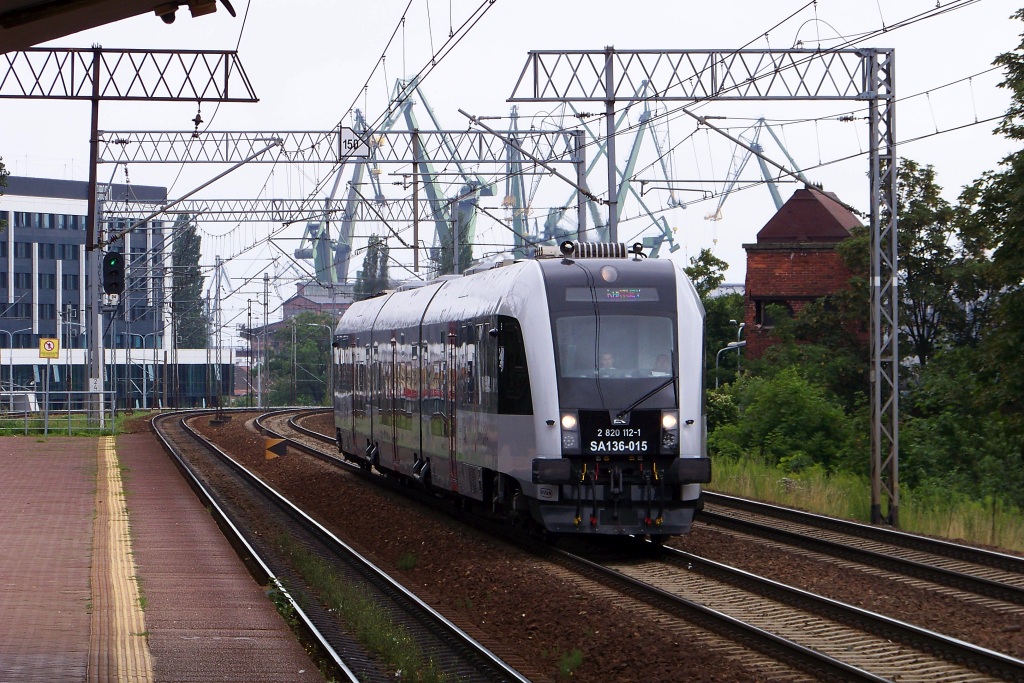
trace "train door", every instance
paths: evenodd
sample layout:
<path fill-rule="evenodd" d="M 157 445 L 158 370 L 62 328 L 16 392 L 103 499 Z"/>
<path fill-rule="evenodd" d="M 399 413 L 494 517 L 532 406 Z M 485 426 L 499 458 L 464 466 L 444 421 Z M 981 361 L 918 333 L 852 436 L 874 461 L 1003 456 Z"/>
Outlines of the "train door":
<path fill-rule="evenodd" d="M 444 337 L 445 329 L 438 326 L 424 327 L 424 356 L 423 363 L 425 367 L 424 397 L 421 401 L 421 417 L 423 426 L 421 430 L 422 456 L 431 462 L 431 482 L 442 488 L 447 487 L 446 462 L 448 453 L 447 436 L 447 417 L 444 404 L 445 400 L 446 352 Z"/>
<path fill-rule="evenodd" d="M 371 459 L 376 460 L 381 424 L 381 411 L 383 407 L 382 376 L 379 342 L 371 337 L 371 343 L 368 347 L 368 396 L 367 413 L 369 417 L 368 443 L 373 447 L 371 453 Z"/>
<path fill-rule="evenodd" d="M 368 365 L 369 345 L 360 345 L 360 339 L 355 339 L 352 350 L 354 366 L 353 389 L 353 399 L 351 415 L 353 442 L 352 447 L 354 454 L 364 450 L 364 440 L 368 440 L 370 435 L 369 409 L 369 370 Z"/>
<path fill-rule="evenodd" d="M 390 466 L 395 472 L 399 471 L 398 425 L 399 421 L 399 366 L 397 333 L 393 330 L 389 341 L 390 349 L 390 355 L 388 360 L 389 370 L 389 384 L 388 388 L 389 398 L 389 429 L 392 448 Z"/>
<path fill-rule="evenodd" d="M 457 433 L 456 417 L 457 409 L 458 368 L 457 363 L 458 323 L 450 322 L 446 338 L 445 411 L 447 416 L 446 427 L 446 434 L 448 438 L 448 461 L 449 489 L 454 492 L 458 492 Z"/>
<path fill-rule="evenodd" d="M 334 411 L 339 440 L 338 445 L 341 450 L 353 453 L 355 421 L 356 379 L 356 372 L 354 346 L 355 340 L 351 335 L 344 335 L 339 338 L 335 355 L 334 377 L 336 390 Z"/>

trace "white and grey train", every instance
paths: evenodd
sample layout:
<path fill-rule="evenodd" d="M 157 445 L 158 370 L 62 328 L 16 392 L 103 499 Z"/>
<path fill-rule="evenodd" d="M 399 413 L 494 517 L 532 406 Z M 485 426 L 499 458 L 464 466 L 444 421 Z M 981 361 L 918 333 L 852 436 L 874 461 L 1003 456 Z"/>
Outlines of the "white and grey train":
<path fill-rule="evenodd" d="M 554 533 L 643 535 L 659 539 L 688 532 L 701 498 L 701 484 L 710 481 L 703 398 L 703 307 L 691 282 L 673 261 L 641 258 L 639 245 L 629 252 L 622 244 L 565 243 L 531 259 L 389 292 L 351 305 L 335 332 L 335 420 L 338 449 L 348 458 L 391 475 L 414 480 L 434 490 L 472 501 L 482 508 Z"/>

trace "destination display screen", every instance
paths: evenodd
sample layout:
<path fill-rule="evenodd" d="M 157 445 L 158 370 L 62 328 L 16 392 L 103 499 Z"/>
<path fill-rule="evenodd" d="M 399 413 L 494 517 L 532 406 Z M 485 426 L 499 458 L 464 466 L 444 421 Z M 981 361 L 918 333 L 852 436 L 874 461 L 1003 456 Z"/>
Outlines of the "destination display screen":
<path fill-rule="evenodd" d="M 566 292 L 566 302 L 590 302 L 596 300 L 600 302 L 655 302 L 659 301 L 657 288 L 651 287 L 596 287 L 592 289 L 587 287 L 567 287 Z"/>

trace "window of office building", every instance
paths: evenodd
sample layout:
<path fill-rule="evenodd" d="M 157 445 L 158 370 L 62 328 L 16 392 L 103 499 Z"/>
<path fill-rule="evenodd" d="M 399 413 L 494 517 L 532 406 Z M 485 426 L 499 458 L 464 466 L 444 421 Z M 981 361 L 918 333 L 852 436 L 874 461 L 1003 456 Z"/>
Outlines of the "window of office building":
<path fill-rule="evenodd" d="M 63 215 L 58 218 L 58 229 L 75 230 L 79 229 L 78 224 L 80 217 L 83 221 L 85 217 L 81 217 L 73 215 Z"/>
<path fill-rule="evenodd" d="M 62 244 L 57 245 L 57 251 L 56 258 L 61 260 L 76 261 L 79 259 L 79 249 L 80 245 L 76 244 Z"/>
<path fill-rule="evenodd" d="M 32 252 L 32 242 L 15 242 L 15 249 L 14 258 L 31 258 Z"/>
<path fill-rule="evenodd" d="M 14 287 L 20 289 L 30 289 L 32 286 L 32 274 L 29 272 L 16 272 L 14 276 Z"/>
<path fill-rule="evenodd" d="M 52 290 L 56 288 L 56 275 L 52 273 L 39 273 L 38 277 L 39 287 L 41 289 L 48 290 Z"/>
<path fill-rule="evenodd" d="M 32 302 L 18 302 L 9 307 L 7 317 L 27 320 L 31 318 L 32 312 Z"/>

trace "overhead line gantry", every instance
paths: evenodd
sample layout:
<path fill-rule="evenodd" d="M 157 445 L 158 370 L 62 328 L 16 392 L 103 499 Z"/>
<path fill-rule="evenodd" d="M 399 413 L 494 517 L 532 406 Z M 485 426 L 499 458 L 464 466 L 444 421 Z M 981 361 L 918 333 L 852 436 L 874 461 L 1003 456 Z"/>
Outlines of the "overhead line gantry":
<path fill-rule="evenodd" d="M 895 118 L 895 53 L 894 49 L 857 48 L 828 50 L 797 49 L 687 50 L 618 50 L 609 46 L 602 50 L 530 51 L 508 102 L 555 104 L 589 102 L 605 104 L 608 169 L 609 237 L 618 241 L 615 205 L 618 201 L 615 153 L 615 110 L 621 104 L 651 100 L 684 103 L 735 101 L 855 101 L 868 103 L 870 203 L 871 430 L 871 522 L 882 523 L 881 501 L 883 489 L 889 503 L 885 521 L 898 525 L 898 401 L 899 371 L 898 338 L 896 157 Z"/>
<path fill-rule="evenodd" d="M 87 49 L 40 48 L 4 53 L 0 59 L 0 98 L 89 101 L 91 106 L 90 155 L 86 241 L 86 254 L 92 275 L 92 292 L 87 301 L 92 311 L 84 318 L 90 353 L 90 391 L 94 396 L 92 415 L 103 425 L 103 348 L 100 317 L 102 296 L 96 246 L 102 243 L 98 218 L 99 105 L 101 101 L 194 102 L 256 102 L 257 98 L 235 51 L 135 50 L 105 49 L 95 46 Z"/>

